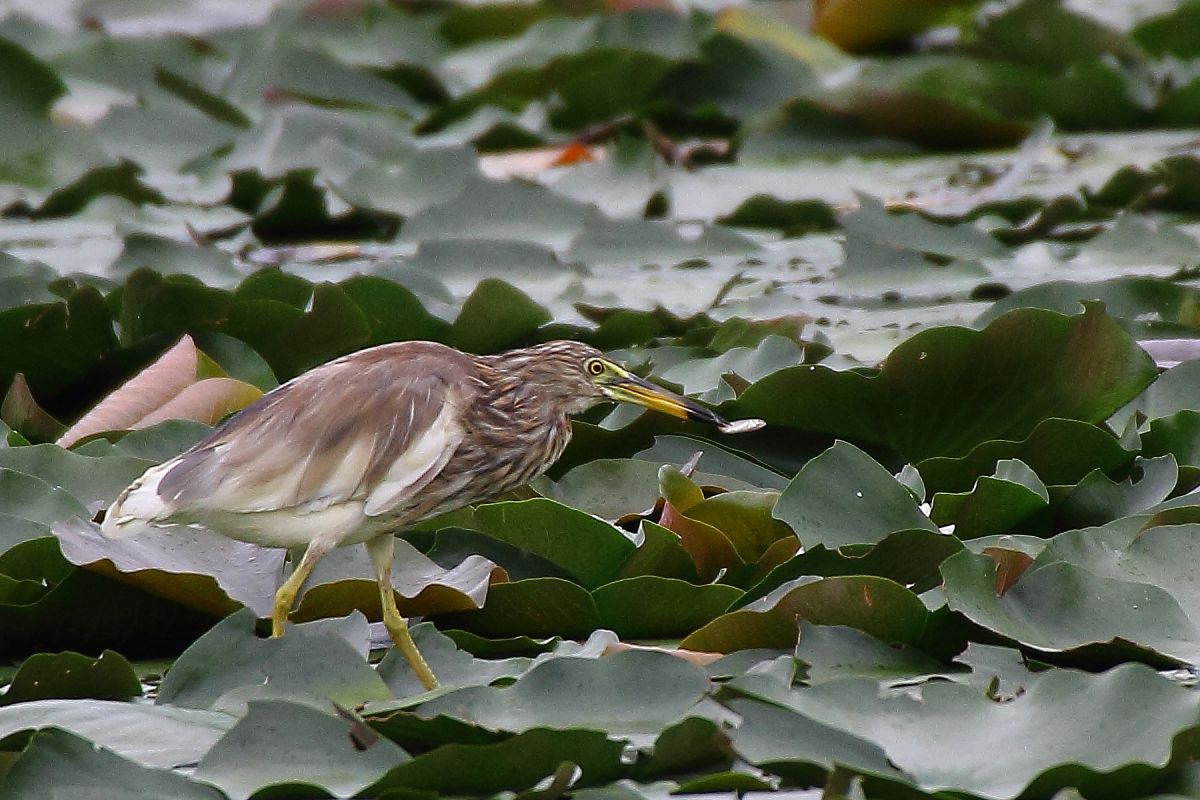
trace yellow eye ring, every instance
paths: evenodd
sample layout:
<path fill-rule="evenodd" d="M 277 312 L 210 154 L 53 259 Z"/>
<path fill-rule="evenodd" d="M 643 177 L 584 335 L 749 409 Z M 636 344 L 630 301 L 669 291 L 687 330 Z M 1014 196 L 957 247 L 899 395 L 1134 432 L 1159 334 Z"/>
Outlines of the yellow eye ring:
<path fill-rule="evenodd" d="M 605 371 L 605 367 L 602 361 L 598 359 L 589 359 L 585 365 L 585 369 L 592 375 L 597 376 L 602 375 Z"/>

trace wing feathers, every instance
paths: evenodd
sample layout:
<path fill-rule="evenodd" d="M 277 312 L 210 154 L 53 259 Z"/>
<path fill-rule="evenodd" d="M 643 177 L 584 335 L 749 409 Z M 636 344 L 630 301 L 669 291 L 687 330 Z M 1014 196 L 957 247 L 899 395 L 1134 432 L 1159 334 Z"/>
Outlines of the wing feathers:
<path fill-rule="evenodd" d="M 462 440 L 463 430 L 456 420 L 455 408 L 447 404 L 426 431 L 417 439 L 393 462 L 381 481 L 369 491 L 364 513 L 369 516 L 377 516 L 385 513 L 428 483 L 445 465 Z"/>
<path fill-rule="evenodd" d="M 440 471 L 464 437 L 457 410 L 476 392 L 471 358 L 432 343 L 405 343 L 374 348 L 326 364 L 269 393 L 178 459 L 157 483 L 157 495 L 181 517 L 192 511 L 256 512 L 292 509 L 303 514 L 351 500 L 364 501 L 366 515 L 381 515 L 417 491 Z"/>

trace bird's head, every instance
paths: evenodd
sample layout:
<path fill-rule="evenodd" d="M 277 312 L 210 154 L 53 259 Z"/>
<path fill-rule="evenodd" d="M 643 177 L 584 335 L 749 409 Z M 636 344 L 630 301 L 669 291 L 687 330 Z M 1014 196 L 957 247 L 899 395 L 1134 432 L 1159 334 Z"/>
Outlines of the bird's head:
<path fill-rule="evenodd" d="M 607 400 L 642 406 L 680 419 L 697 421 L 713 425 L 725 433 L 747 432 L 763 427 L 762 420 L 727 421 L 708 408 L 692 400 L 662 388 L 636 375 L 592 346 L 572 341 L 556 341 L 504 355 L 524 354 L 530 380 L 541 382 L 561 397 L 570 413 L 577 413 Z"/>

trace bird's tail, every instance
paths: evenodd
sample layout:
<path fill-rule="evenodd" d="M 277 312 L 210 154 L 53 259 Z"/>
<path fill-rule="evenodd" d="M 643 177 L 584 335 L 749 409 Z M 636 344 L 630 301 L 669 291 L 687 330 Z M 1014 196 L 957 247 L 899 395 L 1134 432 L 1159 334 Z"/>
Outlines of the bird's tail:
<path fill-rule="evenodd" d="M 150 469 L 121 492 L 107 510 L 100 530 L 106 538 L 113 539 L 135 536 L 166 521 L 172 511 L 158 494 L 157 490 L 159 481 L 172 464 L 168 463 Z"/>

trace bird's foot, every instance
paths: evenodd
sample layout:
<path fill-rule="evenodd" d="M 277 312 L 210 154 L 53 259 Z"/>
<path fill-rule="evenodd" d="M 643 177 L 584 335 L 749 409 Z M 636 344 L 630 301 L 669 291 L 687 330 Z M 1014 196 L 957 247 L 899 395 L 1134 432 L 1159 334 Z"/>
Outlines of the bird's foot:
<path fill-rule="evenodd" d="M 395 646 L 399 648 L 403 656 L 426 690 L 432 690 L 438 688 L 439 684 L 434 674 L 413 640 L 407 624 L 403 617 L 396 613 L 389 613 L 385 611 L 383 621 Z"/>

